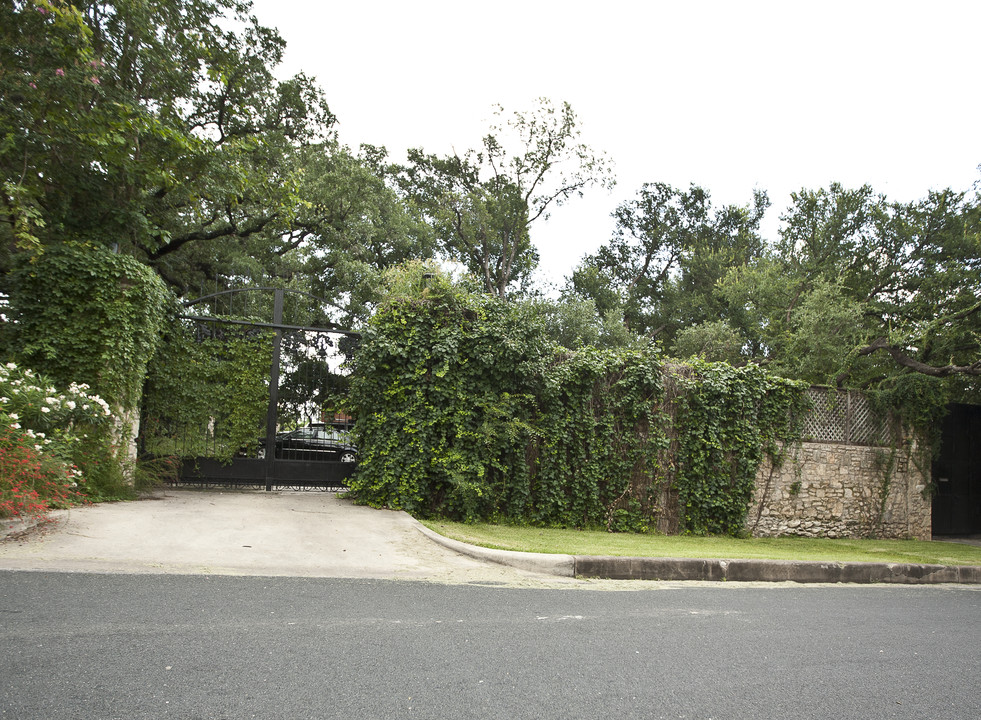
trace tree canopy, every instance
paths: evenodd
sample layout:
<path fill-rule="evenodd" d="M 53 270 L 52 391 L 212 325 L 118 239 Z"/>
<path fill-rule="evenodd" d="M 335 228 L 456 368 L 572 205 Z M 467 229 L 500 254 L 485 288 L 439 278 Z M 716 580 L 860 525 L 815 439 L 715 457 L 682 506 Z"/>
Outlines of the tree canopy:
<path fill-rule="evenodd" d="M 868 387 L 894 384 L 896 378 L 910 374 L 949 380 L 947 388 L 960 398 L 979 397 L 977 379 L 981 374 L 981 198 L 976 192 L 934 191 L 916 202 L 893 202 L 867 186 L 852 190 L 836 185 L 793 193 L 777 238 L 768 243 L 759 234 L 759 223 L 768 202 L 759 192 L 750 206 L 712 210 L 707 193 L 696 185 L 682 192 L 663 184 L 644 185 L 637 198 L 616 209 L 617 234 L 573 272 L 566 291 L 567 297 L 592 299 L 599 314 L 620 312 L 632 333 L 652 338 L 680 357 L 699 356 L 741 364 L 761 363 L 782 375 L 815 383 Z"/>
<path fill-rule="evenodd" d="M 981 376 L 981 235 L 978 197 L 949 190 L 929 193 L 926 198 L 910 203 L 893 202 L 865 187 L 850 191 L 833 184 L 830 188 L 793 194 L 778 244 L 754 265 L 733 270 L 722 286 L 723 295 L 749 308 L 763 344 L 782 370 L 813 380 L 848 384 L 870 384 L 894 373 L 897 368 L 935 377 Z"/>
<path fill-rule="evenodd" d="M 0 278 L 6 278 L 15 265 L 64 242 L 111 247 L 151 266 L 178 295 L 195 295 L 235 283 L 273 281 L 324 294 L 331 302 L 334 321 L 362 322 L 377 294 L 379 273 L 391 264 L 433 254 L 432 232 L 396 194 L 390 181 L 384 148 L 366 148 L 357 154 L 337 143 L 333 128 L 335 120 L 317 83 L 303 73 L 282 81 L 273 75 L 285 49 L 283 38 L 250 15 L 250 3 L 233 0 L 115 0 L 97 1 L 18 0 L 0 6 L 0 91 L 5 99 L 0 113 L 0 169 L 3 185 L 0 201 Z"/>
<path fill-rule="evenodd" d="M 411 149 L 404 164 L 393 164 L 383 147 L 345 148 L 334 135 L 335 119 L 317 82 L 302 73 L 283 81 L 274 76 L 286 43 L 252 16 L 250 3 L 237 0 L 11 0 L 0 7 L 0 292 L 10 292 L 13 269 L 60 245 L 113 248 L 150 266 L 179 295 L 269 279 L 329 298 L 330 321 L 362 324 L 381 300 L 383 272 L 410 259 L 436 258 L 460 262 L 490 295 L 514 298 L 530 287 L 538 260 L 531 229 L 562 204 L 592 188 L 613 184 L 610 160 L 581 142 L 578 119 L 569 104 L 542 100 L 528 112 L 496 111 L 496 119 L 475 149 L 443 156 Z M 569 346 L 659 344 L 670 353 L 765 365 L 783 375 L 815 382 L 870 387 L 906 374 L 931 377 L 967 396 L 981 395 L 981 201 L 977 192 L 935 191 L 914 202 L 894 202 L 869 187 L 804 189 L 793 195 L 777 238 L 764 238 L 759 228 L 770 199 L 757 191 L 746 205 L 713 206 L 707 189 L 650 182 L 615 210 L 616 234 L 574 270 L 560 302 L 540 302 L 537 310 L 553 318 L 553 336 Z"/>
<path fill-rule="evenodd" d="M 118 247 L 155 267 L 173 286 L 186 285 L 186 264 L 180 256 L 191 244 L 208 245 L 212 258 L 238 249 L 248 255 L 250 238 L 265 230 L 286 229 L 295 209 L 298 178 L 291 158 L 299 147 L 328 139 L 333 118 L 318 87 L 303 74 L 279 83 L 270 73 L 281 60 L 284 43 L 277 33 L 248 17 L 249 4 L 227 0 L 142 0 L 80 1 L 73 4 L 39 0 L 17 0 L 0 10 L 4 36 L 1 81 L 6 101 L 0 120 L 3 142 L 0 155 L 4 186 L 4 246 L 35 253 L 47 245 L 79 239 Z M 213 271 L 199 257 L 193 264 L 201 272 Z"/>
<path fill-rule="evenodd" d="M 728 318 L 739 313 L 739 309 L 714 292 L 715 284 L 732 266 L 744 264 L 760 256 L 763 248 L 758 226 L 769 203 L 766 193 L 756 193 L 752 205 L 713 208 L 709 192 L 695 185 L 684 191 L 663 183 L 644 184 L 634 200 L 624 202 L 614 212 L 616 230 L 613 238 L 584 260 L 572 274 L 568 289 L 570 296 L 592 299 L 601 313 L 618 312 L 632 332 L 669 343 L 680 329 L 704 322 Z"/>
<path fill-rule="evenodd" d="M 526 284 L 539 259 L 530 236 L 530 227 L 537 221 L 547 219 L 550 211 L 594 185 L 612 187 L 613 179 L 609 161 L 581 142 L 576 116 L 568 102 L 557 107 L 544 97 L 532 112 L 515 112 L 508 117 L 499 105 L 496 112 L 498 120 L 483 139 L 480 149 L 444 157 L 426 154 L 421 148 L 408 151 L 409 164 L 400 169 L 400 184 L 407 198 L 418 207 L 432 226 L 444 252 L 482 280 L 484 291 L 505 298 L 512 286 Z"/>

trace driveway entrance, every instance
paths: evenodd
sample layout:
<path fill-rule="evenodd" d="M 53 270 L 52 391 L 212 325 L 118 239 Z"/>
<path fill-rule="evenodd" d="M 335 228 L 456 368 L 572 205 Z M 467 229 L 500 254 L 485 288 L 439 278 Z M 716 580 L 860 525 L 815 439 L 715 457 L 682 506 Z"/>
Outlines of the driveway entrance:
<path fill-rule="evenodd" d="M 167 574 L 205 574 L 395 579 L 516 584 L 530 583 L 536 576 L 516 569 L 469 558 L 434 543 L 420 531 L 417 522 L 406 513 L 357 506 L 333 493 L 282 491 L 233 491 L 179 489 L 160 491 L 149 499 L 122 503 L 107 503 L 56 512 L 53 526 L 36 530 L 23 538 L 0 541 L 0 569 Z M 562 578 L 550 578 L 550 582 L 562 583 Z"/>

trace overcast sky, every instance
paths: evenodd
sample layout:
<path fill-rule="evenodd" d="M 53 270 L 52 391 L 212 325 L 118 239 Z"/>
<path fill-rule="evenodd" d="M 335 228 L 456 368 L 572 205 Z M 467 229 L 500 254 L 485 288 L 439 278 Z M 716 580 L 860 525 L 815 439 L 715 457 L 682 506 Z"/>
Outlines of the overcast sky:
<path fill-rule="evenodd" d="M 571 103 L 579 118 L 584 142 L 614 159 L 618 184 L 612 194 L 597 190 L 556 210 L 546 224 L 532 228 L 532 237 L 542 256 L 543 279 L 560 282 L 586 254 L 608 240 L 614 226 L 609 213 L 647 182 L 696 183 L 710 191 L 714 204 L 750 203 L 754 187 L 768 190 L 772 203 L 765 232 L 772 235 L 793 191 L 838 182 L 852 188 L 866 183 L 895 200 L 913 200 L 933 189 L 968 190 L 981 176 L 980 0 L 708 1 L 606 0 L 602 3 L 542 0 L 471 2 L 464 0 L 348 0 L 340 3 L 305 0 L 254 0 L 254 12 L 263 24 L 278 28 L 288 44 L 281 77 L 303 71 L 318 78 L 339 121 L 339 140 L 355 149 L 362 142 L 386 146 L 394 161 L 404 161 L 409 146 L 440 154 L 477 147 L 499 102 L 507 111 L 532 109 L 538 96 Z"/>

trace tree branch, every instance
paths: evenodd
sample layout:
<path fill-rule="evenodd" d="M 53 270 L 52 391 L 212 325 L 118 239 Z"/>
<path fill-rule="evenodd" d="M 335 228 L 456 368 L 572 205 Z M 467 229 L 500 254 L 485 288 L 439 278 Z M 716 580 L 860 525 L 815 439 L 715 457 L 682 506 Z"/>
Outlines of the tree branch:
<path fill-rule="evenodd" d="M 921 374 L 941 378 L 961 374 L 973 376 L 981 376 L 981 359 L 969 365 L 950 365 L 939 367 L 920 362 L 907 355 L 902 349 L 895 345 L 890 345 L 885 337 L 881 337 L 869 345 L 859 350 L 857 355 L 868 356 L 880 350 L 886 351 L 900 366 Z"/>
<path fill-rule="evenodd" d="M 186 243 L 203 240 L 213 240 L 228 235 L 243 238 L 261 231 L 276 218 L 275 214 L 257 220 L 243 228 L 232 222 L 224 224 L 213 230 L 207 232 L 203 230 L 196 231 L 182 236 L 176 237 L 149 255 L 151 263 L 157 261 L 162 257 L 179 249 Z"/>

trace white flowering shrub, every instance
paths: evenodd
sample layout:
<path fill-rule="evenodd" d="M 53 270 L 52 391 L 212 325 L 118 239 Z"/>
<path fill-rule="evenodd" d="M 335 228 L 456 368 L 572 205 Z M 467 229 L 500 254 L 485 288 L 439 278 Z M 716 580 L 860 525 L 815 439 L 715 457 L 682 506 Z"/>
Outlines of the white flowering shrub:
<path fill-rule="evenodd" d="M 68 389 L 59 391 L 41 375 L 13 363 L 0 364 L 0 517 L 25 514 L 42 515 L 52 507 L 64 506 L 80 499 L 84 486 L 86 464 L 96 468 L 103 453 L 91 452 L 100 445 L 111 422 L 111 409 L 102 398 L 90 393 L 87 385 L 72 384 Z"/>

